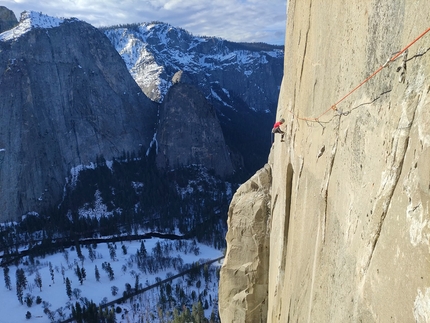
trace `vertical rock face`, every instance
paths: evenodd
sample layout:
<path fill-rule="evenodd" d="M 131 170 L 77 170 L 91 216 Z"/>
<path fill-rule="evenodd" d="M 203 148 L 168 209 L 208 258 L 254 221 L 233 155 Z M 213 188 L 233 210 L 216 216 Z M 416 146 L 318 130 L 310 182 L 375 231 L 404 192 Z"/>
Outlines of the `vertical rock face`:
<path fill-rule="evenodd" d="M 18 21 L 15 15 L 12 11 L 7 8 L 3 6 L 0 6 L 0 34 L 4 31 L 8 30 L 18 25 Z"/>
<path fill-rule="evenodd" d="M 266 322 L 268 299 L 267 301 L 269 258 L 270 199 L 271 171 L 270 167 L 267 163 L 264 168 L 260 170 L 249 180 L 238 189 L 234 196 L 229 209 L 227 242 L 228 246 L 226 253 L 226 258 L 220 272 L 220 279 L 222 283 L 219 290 L 219 308 L 222 322 Z"/>
<path fill-rule="evenodd" d="M 430 107 L 430 31 L 412 44 L 415 39 L 429 28 L 430 6 L 429 1 L 357 1 L 339 2 L 290 0 L 288 4 L 285 61 L 285 75 L 278 104 L 278 116 L 286 119 L 286 142 L 275 141 L 270 157 L 273 178 L 271 188 L 270 265 L 266 275 L 260 277 L 261 281 L 268 279 L 268 305 L 267 322 L 428 322 L 430 318 Z M 408 51 L 386 66 L 387 60 L 410 44 Z M 226 295 L 228 286 L 222 276 L 220 288 Z M 355 90 L 350 92 L 376 71 L 375 75 Z M 230 259 L 227 253 L 224 266 L 228 267 Z M 235 227 L 229 227 L 229 234 L 235 234 Z M 247 322 L 238 317 L 234 322 Z"/>
<path fill-rule="evenodd" d="M 148 147 L 153 135 L 156 116 L 156 107 L 142 92 L 130 75 L 123 61 L 105 36 L 91 25 L 78 21 L 67 21 L 54 28 L 34 28 L 16 38 L 0 41 L 0 204 L 2 220 L 13 219 L 29 211 L 37 211 L 60 201 L 66 177 L 73 167 L 94 162 L 98 154 L 108 159 L 121 155 L 124 151 L 137 151 L 143 147 Z"/>
<path fill-rule="evenodd" d="M 199 90 L 190 84 L 182 83 L 175 83 L 169 90 L 160 108 L 160 122 L 157 133 L 158 147 L 157 163 L 159 167 L 166 169 L 171 169 L 176 167 L 197 164 L 204 166 L 208 169 L 213 169 L 219 176 L 226 176 L 232 174 L 233 168 L 229 152 L 225 144 L 223 134 L 217 117 L 213 108 Z M 176 82 L 185 77 L 175 76 Z"/>

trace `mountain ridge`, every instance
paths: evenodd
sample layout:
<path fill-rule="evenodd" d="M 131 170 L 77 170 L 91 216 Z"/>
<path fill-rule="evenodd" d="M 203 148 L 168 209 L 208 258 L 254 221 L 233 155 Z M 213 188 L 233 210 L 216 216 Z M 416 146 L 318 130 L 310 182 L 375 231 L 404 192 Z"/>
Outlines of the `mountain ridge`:
<path fill-rule="evenodd" d="M 198 37 L 180 28 L 176 28 L 166 23 L 156 22 L 136 24 L 111 28 L 105 27 L 100 29 L 105 33 L 124 60 L 130 72 L 145 94 L 155 102 L 162 102 L 169 88 L 173 85 L 172 78 L 179 71 L 186 72 L 188 83 L 195 86 L 215 108 L 226 142 L 234 156 L 236 168 L 245 174 L 242 179 L 247 178 L 263 165 L 271 144 L 270 130 L 273 125 L 283 71 L 283 60 L 284 52 L 281 46 L 255 43 L 236 43 L 214 37 Z"/>
<path fill-rule="evenodd" d="M 201 88 L 207 97 L 211 96 L 209 84 L 215 80 L 226 84 L 227 92 L 230 87 L 236 89 L 229 81 L 223 80 L 219 72 L 215 78 L 210 76 L 217 70 L 229 70 L 231 65 L 238 70 L 238 74 L 245 75 L 249 78 L 252 73 L 250 67 L 254 69 L 259 68 L 272 58 L 280 59 L 277 67 L 281 67 L 279 77 L 282 75 L 282 65 L 283 51 L 281 46 L 255 43 L 235 43 L 214 37 L 204 37 L 194 36 L 190 33 L 180 28 L 176 28 L 166 23 L 157 22 L 136 24 L 117 27 L 105 27 L 101 28 L 124 59 L 131 73 L 148 97 L 156 101 L 161 101 L 171 83 L 170 80 L 175 73 L 180 70 L 187 71 L 194 80 L 196 85 Z M 147 76 L 153 76 L 154 80 L 158 80 L 158 88 L 149 88 L 141 79 L 152 79 Z M 142 69 L 142 63 L 148 66 L 147 62 L 154 64 L 152 69 L 147 70 Z M 258 92 L 265 94 L 251 83 L 249 92 L 257 89 Z M 258 110 L 266 109 L 254 107 Z M 137 55 L 140 50 L 142 55 Z M 273 88 L 279 88 L 279 84 Z"/>
<path fill-rule="evenodd" d="M 98 154 L 110 159 L 126 151 L 139 151 L 142 146 L 149 147 L 152 140 L 156 121 L 156 105 L 142 94 L 140 89 L 128 72 L 122 59 L 100 31 L 87 23 L 74 19 L 66 20 L 54 19 L 38 13 L 31 12 L 23 14 L 20 25 L 9 31 L 0 34 L 0 72 L 0 146 L 3 150 L 0 166 L 0 179 L 2 219 L 12 219 L 31 211 L 38 211 L 61 199 L 66 176 L 74 166 L 94 162 Z M 38 18 L 48 21 L 48 30 L 44 24 L 32 25 Z"/>

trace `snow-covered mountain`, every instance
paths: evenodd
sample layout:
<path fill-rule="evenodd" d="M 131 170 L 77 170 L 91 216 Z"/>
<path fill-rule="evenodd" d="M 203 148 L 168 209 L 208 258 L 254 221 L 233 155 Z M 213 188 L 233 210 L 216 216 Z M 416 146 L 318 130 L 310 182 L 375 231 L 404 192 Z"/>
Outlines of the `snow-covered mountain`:
<path fill-rule="evenodd" d="M 264 165 L 271 144 L 270 131 L 274 116 L 283 70 L 283 52 L 281 47 L 265 44 L 234 43 L 217 38 L 197 37 L 183 30 L 164 23 L 139 24 L 99 29 L 77 19 L 56 18 L 33 12 L 24 12 L 15 27 L 0 33 L 0 121 L 0 185 L 3 197 L 0 201 L 4 212 L 0 217 L 8 219 L 47 207 L 61 198 L 66 176 L 72 168 L 93 163 L 98 155 L 110 160 L 125 152 L 136 152 L 149 147 L 167 127 L 156 128 L 166 123 L 159 119 L 158 109 L 165 107 L 164 98 L 173 84 L 172 77 L 179 71 L 183 72 L 181 79 L 199 90 L 186 91 L 197 95 L 182 102 L 186 108 L 191 102 L 200 102 L 195 108 L 206 107 L 207 113 L 215 111 L 209 125 L 220 123 L 221 127 L 210 127 L 202 122 L 197 122 L 202 128 L 193 127 L 195 134 L 205 134 L 199 144 L 189 138 L 183 142 L 190 146 L 181 160 L 195 162 L 205 160 L 212 166 L 221 164 L 212 156 L 219 156 L 213 145 L 218 145 L 226 158 L 225 169 L 242 172 L 241 180 Z M 197 120 L 185 108 L 176 121 L 184 127 L 184 134 L 190 135 L 186 121 Z M 167 147 L 178 128 L 172 128 L 173 133 L 165 133 Z M 166 152 L 170 166 L 178 158 Z M 179 97 L 187 94 L 177 90 Z M 203 112 L 195 110 L 197 116 Z M 143 95 L 142 89 L 150 99 Z"/>
<path fill-rule="evenodd" d="M 37 28 L 52 28 L 57 27 L 66 20 L 54 17 L 53 17 L 32 11 L 24 11 L 21 15 L 20 22 L 17 26 L 0 34 L 0 41 L 15 40 L 31 30 Z M 71 21 L 78 19 L 72 19 L 68 21 Z"/>
<path fill-rule="evenodd" d="M 154 101 L 163 103 L 167 92 L 173 84 L 172 77 L 179 71 L 183 72 L 181 82 L 189 83 L 199 89 L 214 108 L 220 122 L 225 140 L 231 150 L 234 164 L 244 171 L 245 176 L 250 176 L 265 163 L 271 144 L 271 127 L 275 118 L 275 114 L 283 72 L 284 47 L 260 43 L 236 43 L 213 37 L 194 36 L 185 30 L 160 22 L 136 24 L 110 27 L 101 29 L 109 39 L 125 62 L 130 73 L 147 96 Z"/>
<path fill-rule="evenodd" d="M 257 111 L 274 110 L 279 92 L 279 88 L 283 72 L 283 59 L 284 53 L 282 47 L 259 43 L 235 43 L 219 38 L 194 36 L 185 30 L 160 22 L 153 22 L 115 27 L 103 28 L 104 32 L 123 58 L 130 72 L 143 91 L 154 101 L 161 102 L 171 84 L 172 75 L 180 70 L 186 72 L 194 84 L 203 91 L 207 98 L 218 101 L 223 105 L 235 108 L 231 96 L 235 95 L 241 97 L 248 107 Z"/>
<path fill-rule="evenodd" d="M 14 219 L 30 211 L 39 211 L 61 200 L 66 176 L 73 167 L 94 162 L 97 156 L 103 156 L 110 160 L 125 151 L 138 151 L 144 147 L 148 147 L 153 139 L 158 105 L 146 97 L 131 76 L 121 58 L 102 32 L 89 24 L 79 20 L 54 18 L 35 12 L 24 12 L 18 25 L 0 34 L 0 150 L 0 180 L 1 194 L 0 203 L 2 210 L 0 219 Z"/>

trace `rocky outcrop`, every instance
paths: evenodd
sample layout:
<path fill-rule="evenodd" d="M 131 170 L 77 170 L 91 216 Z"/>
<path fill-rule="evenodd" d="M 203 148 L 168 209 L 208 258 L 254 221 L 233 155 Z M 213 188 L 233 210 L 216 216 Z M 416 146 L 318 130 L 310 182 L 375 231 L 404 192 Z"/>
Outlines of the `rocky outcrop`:
<path fill-rule="evenodd" d="M 7 8 L 3 6 L 0 6 L 0 33 L 1 33 L 14 27 L 18 25 L 18 21 L 15 15 L 12 11 Z"/>
<path fill-rule="evenodd" d="M 224 140 L 223 134 L 216 114 L 212 106 L 206 99 L 200 91 L 192 85 L 179 82 L 180 78 L 178 74 L 178 81 L 169 90 L 160 108 L 160 122 L 157 132 L 158 151 L 157 158 L 157 165 L 163 169 L 168 169 L 195 164 L 214 170 L 216 174 L 224 177 L 233 173 L 233 167 L 229 152 Z"/>
<path fill-rule="evenodd" d="M 38 19 L 39 25 L 19 35 L 23 28 L 4 36 L 0 42 L 0 201 L 1 220 L 14 219 L 30 211 L 39 211 L 61 200 L 66 179 L 73 167 L 90 164 L 102 155 L 108 160 L 126 153 L 148 147 L 153 138 L 157 110 L 155 104 L 147 99 L 129 73 L 123 61 L 105 36 L 97 29 L 86 23 L 75 20 L 67 20 L 52 29 L 41 26 L 51 19 L 27 12 L 25 19 Z M 23 21 L 27 27 L 32 21 Z"/>
<path fill-rule="evenodd" d="M 286 141 L 282 142 L 276 138 L 269 160 L 273 176 L 271 186 L 266 188 L 271 191 L 270 234 L 269 270 L 256 279 L 256 283 L 268 281 L 268 303 L 267 322 L 428 322 L 430 318 L 430 251 L 430 174 L 428 161 L 430 157 L 430 49 L 430 33 L 423 34 L 428 28 L 430 5 L 427 1 L 359 1 L 337 2 L 292 0 L 288 2 L 285 71 L 277 115 L 286 119 Z M 225 310 L 219 302 L 222 322 L 245 322 L 246 314 L 230 319 L 229 312 L 248 310 L 242 303 L 237 308 Z M 227 255 L 223 266 L 228 268 L 234 240 L 242 238 L 235 227 L 229 227 Z M 227 296 L 230 282 L 225 271 L 220 282 L 220 290 Z M 229 212 L 229 223 L 237 223 L 238 209 Z M 250 287 L 243 281 L 240 286 L 230 287 L 230 293 Z M 399 50 L 402 55 L 386 64 Z M 245 217 L 251 218 L 257 211 L 249 211 Z M 357 88 L 368 76 L 374 76 Z M 408 52 L 401 52 L 410 44 Z"/>
<path fill-rule="evenodd" d="M 182 83 L 193 84 L 192 80 L 191 79 L 188 75 L 188 74 L 180 70 L 173 75 L 172 79 L 172 83 L 174 84 L 178 83 Z"/>
<path fill-rule="evenodd" d="M 237 190 L 230 205 L 228 219 L 228 232 L 226 238 L 228 246 L 224 263 L 221 268 L 220 275 L 222 283 L 219 289 L 219 306 L 222 317 L 222 322 L 266 322 L 268 302 L 267 298 L 268 280 L 267 272 L 269 268 L 269 247 L 270 211 L 271 201 L 270 188 L 272 179 L 270 166 L 266 164 L 264 168 L 260 170 Z"/>

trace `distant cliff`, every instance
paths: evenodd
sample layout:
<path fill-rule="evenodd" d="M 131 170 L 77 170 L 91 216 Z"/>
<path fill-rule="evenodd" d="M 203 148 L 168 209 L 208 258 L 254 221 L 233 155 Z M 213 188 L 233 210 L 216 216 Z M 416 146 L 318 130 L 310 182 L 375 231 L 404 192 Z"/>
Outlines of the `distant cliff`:
<path fill-rule="evenodd" d="M 234 197 L 229 211 L 226 258 L 221 270 L 219 307 L 222 322 L 430 322 L 430 167 L 430 34 L 429 29 L 430 5 L 428 1 L 389 1 L 357 0 L 345 2 L 309 1 L 290 0 L 288 6 L 284 69 L 285 73 L 277 111 L 277 118 L 285 118 L 286 141 L 282 142 L 276 137 L 266 166 L 239 189 Z"/>
<path fill-rule="evenodd" d="M 157 102 L 163 102 L 169 89 L 173 85 L 172 78 L 179 71 L 184 71 L 188 78 L 188 82 L 201 92 L 215 110 L 225 139 L 236 161 L 235 163 L 247 177 L 264 165 L 271 144 L 270 130 L 275 118 L 276 109 L 283 72 L 283 62 L 284 52 L 282 47 L 261 43 L 235 43 L 220 38 L 195 36 L 184 30 L 162 22 L 151 22 L 114 27 L 101 28 L 123 58 L 131 74 L 147 96 Z"/>
<path fill-rule="evenodd" d="M 196 87 L 181 80 L 186 79 L 184 75 L 180 77 L 176 75 L 183 73 L 178 72 L 175 76 L 175 83 L 169 90 L 160 108 L 160 123 L 157 130 L 158 151 L 157 156 L 157 163 L 160 168 L 169 169 L 195 164 L 202 165 L 209 169 L 214 170 L 217 175 L 224 177 L 232 174 L 234 170 L 230 153 L 224 139 L 218 118 L 213 107 Z"/>
<path fill-rule="evenodd" d="M 18 25 L 18 21 L 15 15 L 12 11 L 7 8 L 3 6 L 0 6 L 0 34 L 4 31 L 8 30 Z"/>
<path fill-rule="evenodd" d="M 102 154 L 107 160 L 126 152 L 136 151 L 149 146 L 152 140 L 156 123 L 157 107 L 142 92 L 129 73 L 122 59 L 105 36 L 99 30 L 84 22 L 72 19 L 61 20 L 32 12 L 24 12 L 19 26 L 0 34 L 0 192 L 1 220 L 13 219 L 30 211 L 39 211 L 61 200 L 66 178 L 73 167 L 89 164 Z"/>

